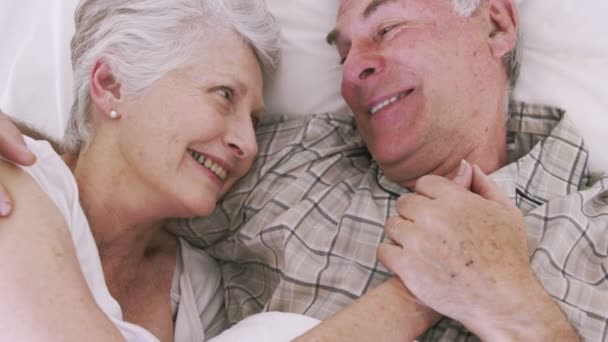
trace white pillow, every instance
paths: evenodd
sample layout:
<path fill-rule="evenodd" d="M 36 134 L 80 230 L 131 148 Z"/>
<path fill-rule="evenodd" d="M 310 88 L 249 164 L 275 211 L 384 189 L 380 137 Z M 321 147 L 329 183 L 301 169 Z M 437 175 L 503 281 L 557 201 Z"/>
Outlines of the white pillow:
<path fill-rule="evenodd" d="M 0 1 L 0 21 L 2 28 L 0 55 L 0 108 L 16 116 L 56 138 L 61 138 L 72 100 L 72 80 L 69 43 L 74 30 L 73 12 L 79 0 L 42 1 L 38 0 L 21 0 L 17 1 Z"/>
<path fill-rule="evenodd" d="M 281 25 L 283 48 L 283 55 L 279 71 L 273 82 L 268 85 L 265 90 L 265 100 L 267 111 L 271 114 L 295 114 L 302 115 L 327 112 L 352 113 L 340 95 L 341 71 L 339 63 L 339 58 L 335 49 L 326 43 L 326 35 L 333 29 L 335 25 L 339 0 L 266 0 L 268 6 Z"/>
<path fill-rule="evenodd" d="M 608 154 L 602 152 L 608 141 L 608 88 L 605 83 L 608 78 L 608 21 L 604 18 L 608 10 L 608 0 L 518 0 L 520 13 L 521 28 L 524 35 L 521 77 L 513 95 L 518 99 L 531 102 L 551 104 L 564 108 L 583 136 L 590 150 L 590 168 L 593 173 L 608 172 Z"/>
<path fill-rule="evenodd" d="M 608 170 L 608 154 L 600 154 L 608 135 L 608 114 L 603 113 L 608 106 L 608 88 L 601 83 L 608 78 L 608 40 L 604 36 L 608 31 L 608 22 L 603 18 L 608 11 L 608 0 L 515 0 L 519 4 L 522 31 L 524 35 L 522 76 L 514 94 L 518 99 L 562 106 L 567 110 L 581 131 L 591 150 L 591 171 Z M 41 125 L 53 135 L 60 136 L 70 104 L 71 88 L 68 42 L 73 31 L 72 16 L 77 0 L 46 1 L 22 0 L 18 2 L 0 1 L 0 22 L 10 30 L 0 52 L 0 107 L 28 121 Z M 333 28 L 339 0 L 267 0 L 269 7 L 282 25 L 283 57 L 280 71 L 273 83 L 267 85 L 265 93 L 266 104 L 270 113 L 306 114 L 324 112 L 349 112 L 339 93 L 341 75 L 336 51 L 325 42 L 325 35 Z"/>

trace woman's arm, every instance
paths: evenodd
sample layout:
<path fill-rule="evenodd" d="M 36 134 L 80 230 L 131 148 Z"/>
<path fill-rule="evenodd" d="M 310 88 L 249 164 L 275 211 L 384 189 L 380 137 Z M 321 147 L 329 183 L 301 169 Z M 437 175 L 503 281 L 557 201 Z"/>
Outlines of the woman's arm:
<path fill-rule="evenodd" d="M 16 202 L 21 203 L 7 219 L 0 220 L 0 292 L 3 299 L 0 308 L 0 341 L 123 341 L 122 335 L 97 305 L 88 288 L 80 269 L 69 231 L 62 215 L 47 195 L 29 175 L 4 160 L 0 160 L 0 177 Z"/>
<path fill-rule="evenodd" d="M 296 341 L 382 341 L 412 341 L 440 319 L 439 315 L 415 299 L 399 279 L 393 278 L 372 290 L 354 303 L 323 322 L 305 334 L 299 337 Z"/>

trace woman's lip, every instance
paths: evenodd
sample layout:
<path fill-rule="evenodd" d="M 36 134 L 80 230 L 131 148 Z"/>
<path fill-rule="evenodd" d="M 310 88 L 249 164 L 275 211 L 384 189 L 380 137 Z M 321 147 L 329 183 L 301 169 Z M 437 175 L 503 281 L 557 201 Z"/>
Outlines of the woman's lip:
<path fill-rule="evenodd" d="M 213 182 L 221 189 L 224 185 L 224 181 L 219 178 L 215 173 L 206 167 L 202 165 L 196 160 L 194 158 L 191 154 L 190 157 L 191 161 L 195 163 L 195 167 L 199 168 L 199 169 L 207 175 L 211 180 Z"/>
<path fill-rule="evenodd" d="M 216 156 L 205 153 L 191 147 L 188 147 L 188 149 L 196 152 L 204 157 L 212 161 L 223 168 L 229 174 L 233 167 L 230 163 Z"/>

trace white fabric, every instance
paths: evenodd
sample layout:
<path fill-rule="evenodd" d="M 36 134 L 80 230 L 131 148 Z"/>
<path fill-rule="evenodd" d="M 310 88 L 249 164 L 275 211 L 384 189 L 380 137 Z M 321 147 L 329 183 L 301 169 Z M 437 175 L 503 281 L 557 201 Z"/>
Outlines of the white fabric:
<path fill-rule="evenodd" d="M 55 204 L 63 215 L 71 234 L 80 266 L 87 284 L 97 304 L 120 331 L 127 341 L 159 341 L 153 335 L 146 330 L 133 324 L 123 321 L 121 309 L 119 305 L 111 295 L 106 285 L 98 251 L 87 221 L 79 202 L 77 185 L 72 174 L 61 158 L 56 154 L 47 142 L 37 141 L 24 137 L 28 146 L 36 155 L 38 159 L 37 163 L 31 167 L 20 167 L 31 176 L 32 176 Z"/>
<path fill-rule="evenodd" d="M 74 31 L 73 12 L 79 0 L 52 0 L 48 1 L 32 0 L 24 0 L 14 1 L 0 1 L 0 92 L 0 108 L 9 113 L 14 113 L 19 118 L 42 130 L 56 138 L 62 137 L 72 101 L 72 74 L 69 43 Z"/>
<path fill-rule="evenodd" d="M 590 170 L 595 174 L 608 171 L 608 154 L 595 152 L 603 150 L 608 141 L 608 87 L 604 84 L 608 77 L 608 21 L 604 18 L 608 10 L 608 0 L 516 0 L 520 12 L 521 30 L 524 35 L 522 50 L 522 62 L 521 77 L 514 93 L 516 99 L 528 102 L 547 104 L 564 108 L 581 133 L 593 156 L 590 160 Z"/>
<path fill-rule="evenodd" d="M 220 271 L 216 261 L 207 255 L 203 250 L 195 248 L 184 240 L 180 238 L 180 250 L 174 275 L 174 283 L 171 290 L 171 299 L 175 317 L 174 338 L 176 342 L 200 342 L 218 335 L 229 326 L 224 305 L 224 296 Z"/>
<path fill-rule="evenodd" d="M 212 339 L 208 342 L 269 342 L 290 341 L 316 326 L 320 321 L 310 317 L 292 313 L 272 312 L 266 312 L 251 316 L 241 321 L 233 327 L 215 338 Z"/>
<path fill-rule="evenodd" d="M 326 43 L 326 36 L 334 28 L 336 19 L 339 0 L 267 0 L 267 5 L 277 19 L 281 26 L 282 42 L 282 58 L 279 71 L 273 81 L 265 87 L 264 96 L 267 109 L 270 114 L 289 114 L 302 115 L 327 112 L 352 113 L 341 96 L 340 90 L 341 78 L 341 67 L 339 63 L 339 57 L 335 49 Z"/>

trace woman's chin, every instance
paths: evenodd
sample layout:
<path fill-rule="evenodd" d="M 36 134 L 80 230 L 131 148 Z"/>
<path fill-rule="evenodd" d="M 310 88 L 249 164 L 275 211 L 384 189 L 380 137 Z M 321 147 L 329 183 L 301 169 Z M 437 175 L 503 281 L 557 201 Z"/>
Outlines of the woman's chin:
<path fill-rule="evenodd" d="M 200 216 L 206 216 L 212 213 L 216 206 L 216 202 L 206 199 L 204 200 L 198 200 L 182 201 L 182 205 L 176 206 L 176 209 L 171 211 L 173 212 L 169 217 L 186 218 Z"/>

